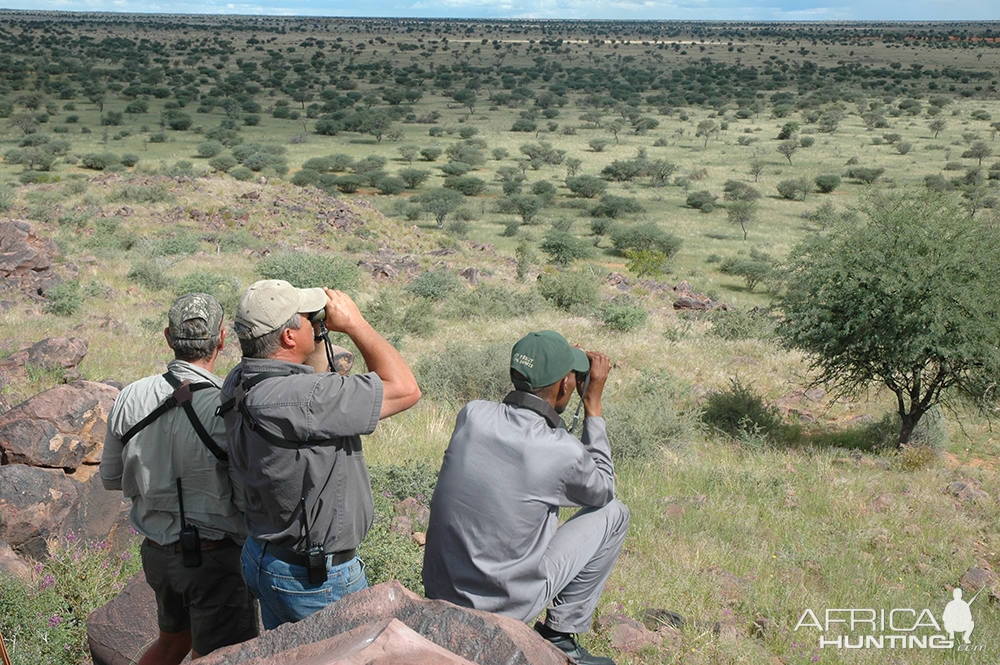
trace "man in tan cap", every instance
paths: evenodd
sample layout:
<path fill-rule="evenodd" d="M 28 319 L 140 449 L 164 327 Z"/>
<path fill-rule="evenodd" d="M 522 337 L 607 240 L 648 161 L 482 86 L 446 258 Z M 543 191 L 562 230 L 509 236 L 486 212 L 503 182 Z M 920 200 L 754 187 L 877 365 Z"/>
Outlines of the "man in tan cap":
<path fill-rule="evenodd" d="M 145 537 L 141 551 L 145 576 L 156 595 L 159 636 L 138 662 L 144 665 L 180 663 L 189 652 L 194 659 L 221 647 L 251 639 L 258 634 L 255 606 L 241 574 L 240 553 L 246 534 L 243 512 L 243 489 L 239 478 L 230 466 L 223 423 L 215 416 L 222 380 L 213 373 L 215 359 L 224 346 L 223 308 L 211 295 L 196 293 L 177 298 L 169 312 L 169 324 L 163 333 L 176 358 L 168 363 L 166 374 L 147 377 L 123 388 L 109 414 L 100 474 L 105 489 L 122 491 L 132 502 L 130 524 Z"/>
<path fill-rule="evenodd" d="M 400 354 L 365 321 L 352 299 L 342 292 L 324 288 L 299 289 L 282 280 L 264 280 L 251 285 L 239 303 L 234 323 L 244 358 L 228 375 L 222 390 L 220 413 L 224 418 L 233 462 L 245 485 L 248 536 L 242 553 L 243 574 L 252 593 L 260 600 L 263 625 L 269 629 L 298 620 L 367 585 L 363 565 L 354 552 L 372 525 L 374 509 L 369 476 L 361 451 L 361 434 L 371 434 L 380 420 L 412 407 L 421 396 L 414 376 Z M 347 334 L 361 353 L 369 373 L 350 376 L 316 371 L 305 362 L 315 349 L 321 321 L 331 331 Z"/>

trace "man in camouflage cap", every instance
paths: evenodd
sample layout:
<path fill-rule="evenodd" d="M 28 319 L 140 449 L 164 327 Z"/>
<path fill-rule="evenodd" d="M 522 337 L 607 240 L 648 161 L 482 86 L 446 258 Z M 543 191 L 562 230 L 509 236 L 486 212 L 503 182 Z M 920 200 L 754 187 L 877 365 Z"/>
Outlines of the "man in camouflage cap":
<path fill-rule="evenodd" d="M 223 308 L 211 295 L 195 293 L 179 297 L 170 308 L 165 338 L 174 355 L 165 374 L 149 376 L 125 387 L 116 399 L 109 416 L 100 473 L 105 489 L 122 491 L 132 502 L 130 524 L 145 537 L 141 550 L 145 577 L 156 594 L 159 637 L 141 657 L 140 665 L 180 663 L 190 651 L 194 659 L 224 646 L 244 641 L 258 635 L 256 607 L 240 573 L 240 554 L 245 535 L 243 485 L 229 463 L 223 420 L 215 416 L 222 380 L 213 373 L 214 364 L 224 345 Z M 189 536 L 196 528 L 197 554 L 183 551 L 182 532 Z"/>

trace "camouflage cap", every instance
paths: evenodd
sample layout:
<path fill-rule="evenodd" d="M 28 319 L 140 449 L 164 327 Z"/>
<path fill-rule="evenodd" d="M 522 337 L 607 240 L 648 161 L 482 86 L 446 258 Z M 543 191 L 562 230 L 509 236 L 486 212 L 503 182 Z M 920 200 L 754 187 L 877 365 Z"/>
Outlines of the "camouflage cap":
<path fill-rule="evenodd" d="M 168 313 L 169 325 L 169 333 L 171 338 L 179 340 L 193 340 L 212 339 L 218 332 L 225 312 L 217 299 L 206 293 L 191 293 L 177 298 L 172 305 Z M 204 319 L 207 325 L 208 333 L 201 335 L 191 335 L 185 332 L 183 324 L 194 319 Z"/>

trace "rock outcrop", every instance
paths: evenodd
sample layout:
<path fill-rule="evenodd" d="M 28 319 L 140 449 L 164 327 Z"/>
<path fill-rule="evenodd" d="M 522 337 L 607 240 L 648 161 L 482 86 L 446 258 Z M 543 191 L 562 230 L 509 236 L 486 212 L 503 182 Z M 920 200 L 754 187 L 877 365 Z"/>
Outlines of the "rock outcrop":
<path fill-rule="evenodd" d="M 484 665 L 568 665 L 571 661 L 526 625 L 516 620 L 488 613 L 460 608 L 450 603 L 422 598 L 409 591 L 397 581 L 390 581 L 350 595 L 297 623 L 284 625 L 253 640 L 218 650 L 202 658 L 199 665 L 328 664 L 365 664 L 440 663 L 446 665 L 473 663 Z M 138 658 L 144 645 L 156 634 L 155 605 L 151 590 L 143 590 L 144 581 L 140 574 L 112 601 L 92 614 L 88 621 L 88 636 L 95 665 L 122 665 Z"/>

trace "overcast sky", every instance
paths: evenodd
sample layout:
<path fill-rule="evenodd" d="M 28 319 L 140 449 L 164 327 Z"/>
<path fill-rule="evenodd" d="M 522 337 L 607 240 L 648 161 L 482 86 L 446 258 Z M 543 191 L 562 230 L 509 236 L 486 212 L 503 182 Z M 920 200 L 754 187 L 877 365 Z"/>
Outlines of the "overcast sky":
<path fill-rule="evenodd" d="M 842 2 L 827 0 L 782 0 L 751 2 L 747 0 L 367 0 L 281 0 L 265 3 L 228 2 L 224 0 L 184 1 L 150 0 L 0 0 L 3 8 L 18 9 L 184 14 L 191 13 L 301 16 L 344 16 L 484 18 L 644 19 L 801 21 L 842 20 L 1000 20 L 1000 0 L 846 0 Z"/>

